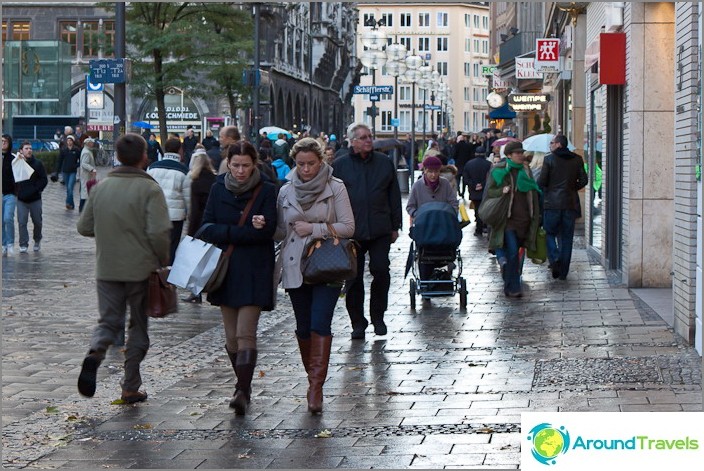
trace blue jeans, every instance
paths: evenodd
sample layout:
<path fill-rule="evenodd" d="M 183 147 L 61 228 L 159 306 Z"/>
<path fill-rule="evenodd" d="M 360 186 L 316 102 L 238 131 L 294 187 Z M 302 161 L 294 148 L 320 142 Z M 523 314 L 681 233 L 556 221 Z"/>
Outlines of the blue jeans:
<path fill-rule="evenodd" d="M 342 286 L 321 284 L 313 285 L 303 284 L 301 287 L 287 290 L 290 297 L 296 319 L 297 326 L 296 331 L 297 336 L 304 339 L 310 338 L 311 331 L 321 336 L 331 336 L 331 326 L 334 310 L 340 294 Z"/>
<path fill-rule="evenodd" d="M 521 278 L 519 250 L 524 241 L 519 239 L 516 232 L 511 230 L 504 231 L 504 244 L 503 251 L 507 261 L 504 272 L 504 291 L 507 293 L 517 293 L 521 292 Z"/>
<path fill-rule="evenodd" d="M 10 246 L 14 245 L 14 226 L 16 202 L 16 196 L 12 194 L 3 195 L 2 202 L 2 246 Z"/>
<path fill-rule="evenodd" d="M 64 171 L 64 180 L 66 188 L 66 205 L 73 207 L 75 207 L 74 200 L 74 189 L 76 182 L 77 176 L 76 172 L 69 173 Z"/>
<path fill-rule="evenodd" d="M 577 212 L 573 210 L 544 210 L 543 226 L 547 234 L 546 242 L 549 260 L 551 264 L 559 261 L 560 267 L 560 278 L 564 279 L 568 275 L 571 259 L 576 217 L 577 219 Z"/>

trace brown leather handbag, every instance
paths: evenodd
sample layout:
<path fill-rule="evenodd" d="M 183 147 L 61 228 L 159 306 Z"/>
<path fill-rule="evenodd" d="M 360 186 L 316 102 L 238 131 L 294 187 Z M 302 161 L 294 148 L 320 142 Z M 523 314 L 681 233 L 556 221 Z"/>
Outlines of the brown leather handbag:
<path fill-rule="evenodd" d="M 167 281 L 170 269 L 169 267 L 164 267 L 158 269 L 150 274 L 148 290 L 148 301 L 147 312 L 148 316 L 153 317 L 160 318 L 178 311 L 178 304 L 176 287 Z"/>

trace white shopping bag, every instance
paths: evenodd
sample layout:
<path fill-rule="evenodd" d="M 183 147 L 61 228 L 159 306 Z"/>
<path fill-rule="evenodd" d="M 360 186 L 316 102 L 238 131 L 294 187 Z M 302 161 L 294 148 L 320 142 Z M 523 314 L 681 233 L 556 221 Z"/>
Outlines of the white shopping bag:
<path fill-rule="evenodd" d="M 214 245 L 189 236 L 185 236 L 178 246 L 168 279 L 168 281 L 176 286 L 188 289 L 195 295 L 200 294 L 209 279 L 212 275 L 216 267 L 222 251 L 221 249 Z"/>
<path fill-rule="evenodd" d="M 34 172 L 34 170 L 24 159 L 19 157 L 15 157 L 11 164 L 15 182 L 18 183 L 24 181 L 29 180 Z"/>

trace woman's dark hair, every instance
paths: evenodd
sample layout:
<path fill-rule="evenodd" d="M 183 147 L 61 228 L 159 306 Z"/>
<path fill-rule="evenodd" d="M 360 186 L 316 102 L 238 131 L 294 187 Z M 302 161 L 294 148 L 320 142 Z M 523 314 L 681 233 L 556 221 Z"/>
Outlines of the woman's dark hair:
<path fill-rule="evenodd" d="M 142 161 L 144 155 L 147 149 L 147 144 L 144 138 L 140 135 L 132 133 L 128 133 L 118 139 L 115 145 L 118 160 L 124 165 L 129 166 L 135 166 Z"/>
<path fill-rule="evenodd" d="M 250 143 L 246 141 L 240 141 L 230 145 L 228 148 L 227 160 L 229 161 L 233 155 L 249 155 L 251 158 L 253 163 L 256 164 L 258 161 L 258 155 L 257 151 L 254 146 Z"/>

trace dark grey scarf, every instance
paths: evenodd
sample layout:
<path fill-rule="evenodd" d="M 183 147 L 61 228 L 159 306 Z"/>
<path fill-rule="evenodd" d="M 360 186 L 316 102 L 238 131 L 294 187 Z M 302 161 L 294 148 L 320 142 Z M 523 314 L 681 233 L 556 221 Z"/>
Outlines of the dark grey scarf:
<path fill-rule="evenodd" d="M 243 194 L 252 189 L 261 181 L 261 176 L 259 168 L 255 167 L 253 172 L 249 179 L 241 183 L 236 180 L 229 171 L 225 175 L 224 181 L 226 188 L 236 196 Z"/>

